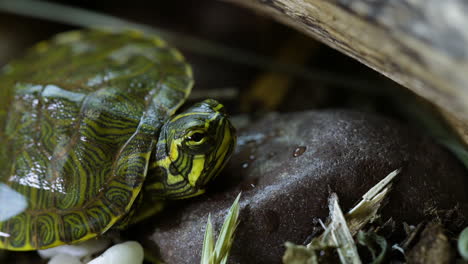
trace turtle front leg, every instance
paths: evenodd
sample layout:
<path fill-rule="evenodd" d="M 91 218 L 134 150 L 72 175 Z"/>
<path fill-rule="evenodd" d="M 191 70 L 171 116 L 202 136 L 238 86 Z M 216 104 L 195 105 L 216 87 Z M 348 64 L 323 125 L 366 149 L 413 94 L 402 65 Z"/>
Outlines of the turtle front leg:
<path fill-rule="evenodd" d="M 163 200 L 157 199 L 158 200 L 150 199 L 144 199 L 142 194 L 140 194 L 139 197 L 132 207 L 131 211 L 122 220 L 123 228 L 125 228 L 129 225 L 132 225 L 148 218 L 153 215 L 158 213 L 164 209 L 165 203 Z M 119 227 L 120 229 L 120 224 Z"/>

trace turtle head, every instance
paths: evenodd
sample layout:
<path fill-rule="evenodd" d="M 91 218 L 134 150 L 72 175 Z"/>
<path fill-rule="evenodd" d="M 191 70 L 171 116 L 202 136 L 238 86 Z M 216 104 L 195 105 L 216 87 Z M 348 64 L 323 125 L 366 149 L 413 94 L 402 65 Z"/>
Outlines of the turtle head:
<path fill-rule="evenodd" d="M 193 196 L 203 193 L 207 184 L 224 168 L 234 149 L 236 141 L 235 131 L 226 114 L 223 105 L 212 99 L 208 99 L 194 105 L 183 112 L 171 118 L 162 128 L 156 151 L 155 171 L 149 170 L 147 179 L 151 182 L 145 185 L 150 189 L 152 194 L 162 198 L 179 199 Z"/>

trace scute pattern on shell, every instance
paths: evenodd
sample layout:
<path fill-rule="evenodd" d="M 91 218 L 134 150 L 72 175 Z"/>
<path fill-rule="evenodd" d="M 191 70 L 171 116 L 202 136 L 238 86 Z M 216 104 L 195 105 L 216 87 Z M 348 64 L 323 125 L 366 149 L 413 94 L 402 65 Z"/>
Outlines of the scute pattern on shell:
<path fill-rule="evenodd" d="M 12 250 L 27 250 L 50 247 L 85 240 L 104 232 L 129 211 L 142 186 L 151 150 L 155 145 L 161 127 L 185 100 L 189 93 L 193 82 L 191 70 L 179 53 L 157 38 L 149 37 L 133 31 L 115 32 L 96 30 L 84 30 L 60 34 L 50 41 L 39 43 L 22 59 L 13 62 L 5 68 L 0 76 L 0 186 L 0 193 L 4 188 L 20 194 L 27 200 L 27 208 L 6 220 L 1 217 L 16 209 L 3 206 L 0 210 L 0 246 Z"/>

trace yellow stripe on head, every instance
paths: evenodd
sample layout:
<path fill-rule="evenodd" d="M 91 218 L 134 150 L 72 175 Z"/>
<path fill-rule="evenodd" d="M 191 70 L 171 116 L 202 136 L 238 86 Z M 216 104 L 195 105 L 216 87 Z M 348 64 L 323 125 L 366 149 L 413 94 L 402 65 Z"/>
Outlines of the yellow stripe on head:
<path fill-rule="evenodd" d="M 161 175 L 150 176 L 154 188 L 147 188 L 148 191 L 156 192 L 160 197 L 175 199 L 194 196 L 203 192 L 206 184 L 220 172 L 227 162 L 233 151 L 235 143 L 235 132 L 224 111 L 224 106 L 214 100 L 205 100 L 170 119 L 162 128 L 156 153 L 157 160 L 153 162 L 154 166 L 163 168 L 164 172 L 158 170 Z"/>
<path fill-rule="evenodd" d="M 189 174 L 188 175 L 188 179 L 191 186 L 196 186 L 197 181 L 202 173 L 202 172 L 204 168 L 205 160 L 205 156 L 203 155 L 196 155 L 193 157 L 192 164 L 192 168 Z"/>

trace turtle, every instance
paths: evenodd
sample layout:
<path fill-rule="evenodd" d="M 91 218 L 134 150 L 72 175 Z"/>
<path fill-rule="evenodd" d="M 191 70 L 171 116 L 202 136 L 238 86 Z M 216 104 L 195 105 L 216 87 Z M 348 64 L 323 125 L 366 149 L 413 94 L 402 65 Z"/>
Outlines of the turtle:
<path fill-rule="evenodd" d="M 122 227 L 133 221 L 157 212 L 165 200 L 187 198 L 202 194 L 227 163 L 236 145 L 236 132 L 223 105 L 212 98 L 181 109 L 194 83 L 191 67 L 185 60 L 181 53 L 156 36 L 132 30 L 81 29 L 58 34 L 34 46 L 19 59 L 14 60 L 2 68 L 0 75 L 0 249 L 19 251 L 42 249 L 81 242 L 104 234 L 109 230 Z"/>

